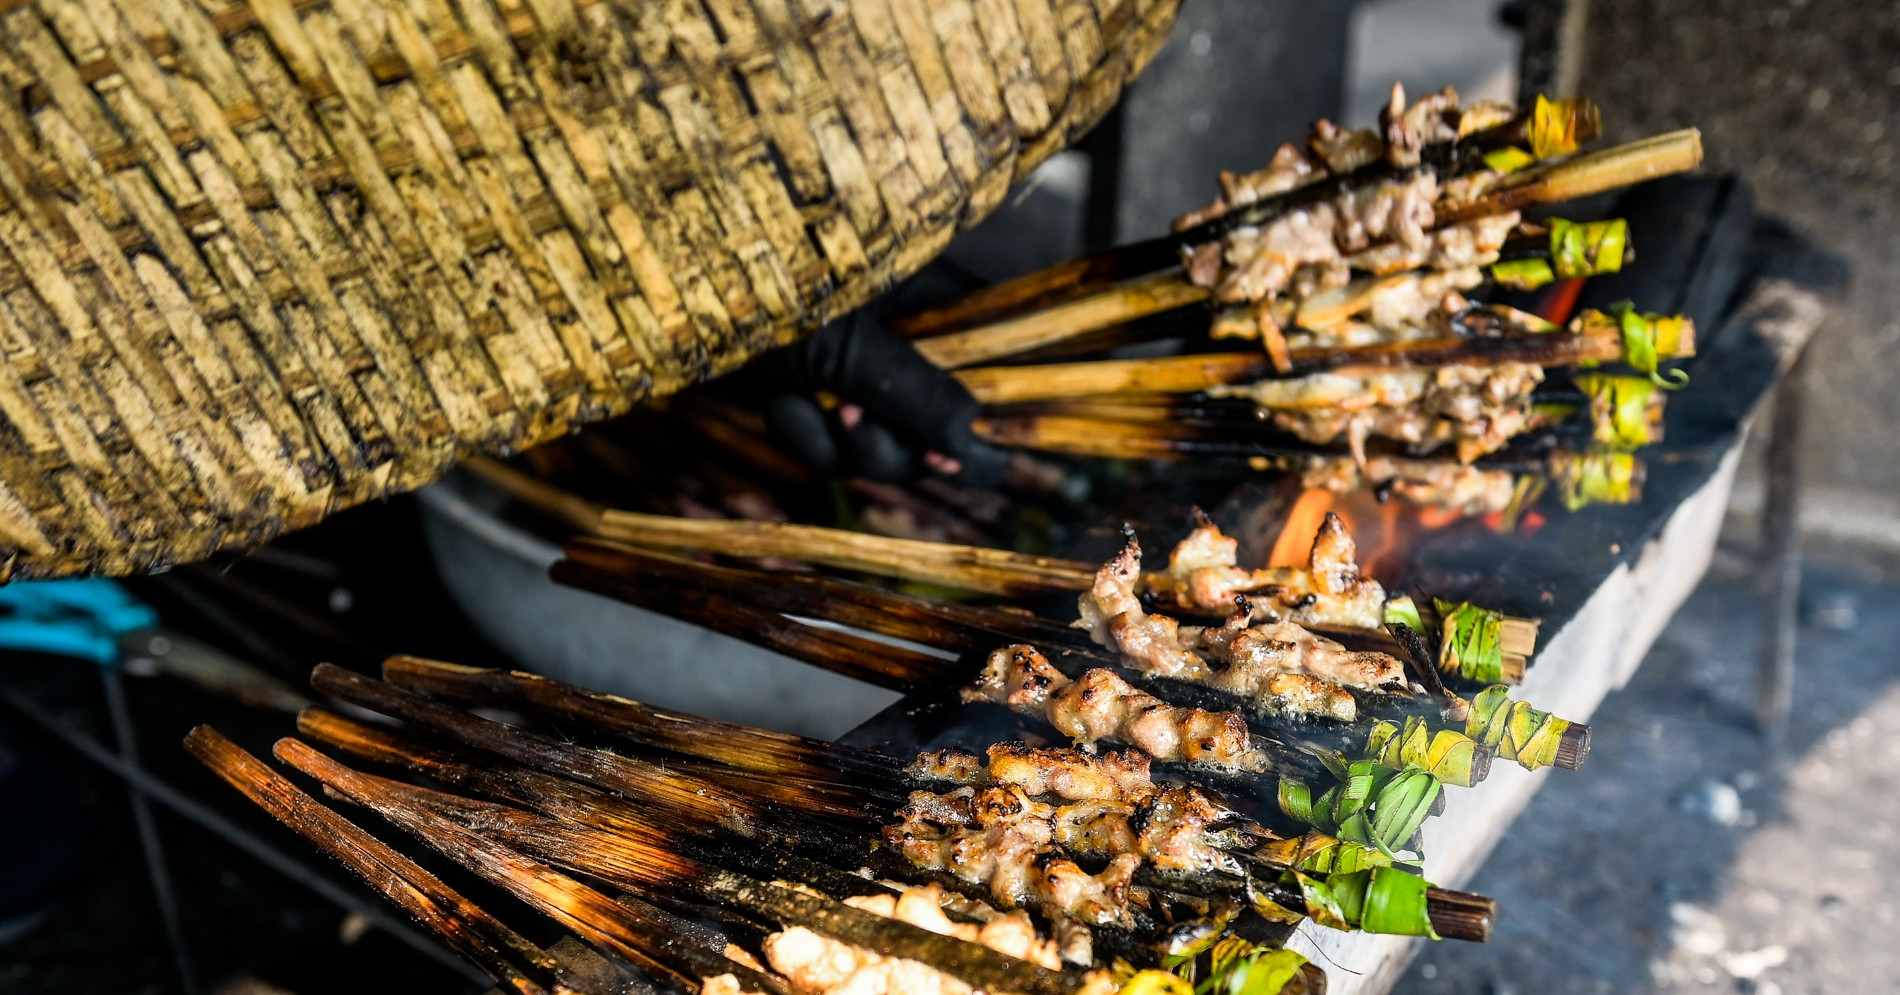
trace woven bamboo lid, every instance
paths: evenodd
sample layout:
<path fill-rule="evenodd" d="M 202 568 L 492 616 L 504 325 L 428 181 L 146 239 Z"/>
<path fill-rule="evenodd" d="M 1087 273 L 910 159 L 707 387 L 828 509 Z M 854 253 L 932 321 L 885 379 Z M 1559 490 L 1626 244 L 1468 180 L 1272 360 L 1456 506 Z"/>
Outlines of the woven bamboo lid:
<path fill-rule="evenodd" d="M 133 0 L 0 0 L 0 286 L 0 551 L 5 577 L 137 572 L 257 544 L 342 508 L 430 483 L 464 455 L 518 450 L 732 367 L 858 305 L 925 262 L 999 203 L 1010 184 L 1093 125 L 1164 40 L 1178 0 Z"/>

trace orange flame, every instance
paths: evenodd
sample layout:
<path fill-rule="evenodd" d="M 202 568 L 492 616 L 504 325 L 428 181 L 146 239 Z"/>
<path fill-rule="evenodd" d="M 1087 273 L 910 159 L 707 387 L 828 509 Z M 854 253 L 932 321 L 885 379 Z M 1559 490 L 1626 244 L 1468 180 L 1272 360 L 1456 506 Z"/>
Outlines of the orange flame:
<path fill-rule="evenodd" d="M 1332 509 L 1335 502 L 1333 492 L 1320 488 L 1308 488 L 1293 506 L 1268 558 L 1267 567 L 1304 568 L 1310 562 L 1312 547 L 1327 512 Z"/>
<path fill-rule="evenodd" d="M 1382 562 L 1397 551 L 1400 545 L 1401 517 L 1404 510 L 1398 500 L 1389 499 L 1379 506 L 1379 526 L 1376 545 L 1368 551 L 1362 551 L 1359 555 L 1359 562 L 1362 574 L 1378 578 Z M 1350 531 L 1356 531 L 1354 522 L 1345 518 L 1343 511 L 1342 518 Z"/>

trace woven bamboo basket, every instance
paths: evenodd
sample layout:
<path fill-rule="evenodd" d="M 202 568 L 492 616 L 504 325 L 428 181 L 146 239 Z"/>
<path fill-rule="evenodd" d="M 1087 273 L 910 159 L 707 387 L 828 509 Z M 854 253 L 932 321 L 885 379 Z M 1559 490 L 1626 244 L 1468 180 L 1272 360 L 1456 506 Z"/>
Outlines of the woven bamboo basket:
<path fill-rule="evenodd" d="M 6 578 L 145 571 L 254 545 L 336 510 L 429 483 L 464 455 L 521 449 L 725 370 L 855 307 L 925 262 L 1000 202 L 1011 184 L 1093 125 L 1166 38 L 1177 0 L 0 0 L 0 350 L 0 557 Z"/>

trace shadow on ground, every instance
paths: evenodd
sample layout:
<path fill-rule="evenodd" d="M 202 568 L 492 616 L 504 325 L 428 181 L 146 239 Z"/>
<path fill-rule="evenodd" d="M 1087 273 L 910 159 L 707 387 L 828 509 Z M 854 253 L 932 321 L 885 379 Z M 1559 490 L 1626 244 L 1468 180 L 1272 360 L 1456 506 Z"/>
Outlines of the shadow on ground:
<path fill-rule="evenodd" d="M 1500 899 L 1501 925 L 1490 945 L 1438 944 L 1423 949 L 1396 991 L 1407 994 L 1559 995 L 1689 990 L 1781 995 L 1900 991 L 1900 956 L 1892 942 L 1896 904 L 1887 887 L 1900 875 L 1900 854 L 1891 846 L 1900 817 L 1900 705 L 1894 649 L 1900 633 L 1900 589 L 1813 565 L 1807 573 L 1793 721 L 1782 764 L 1775 763 L 1752 727 L 1764 605 L 1742 570 L 1717 571 L 1695 592 L 1629 686 L 1607 699 L 1594 720 L 1594 750 L 1585 770 L 1551 777 L 1469 888 Z"/>

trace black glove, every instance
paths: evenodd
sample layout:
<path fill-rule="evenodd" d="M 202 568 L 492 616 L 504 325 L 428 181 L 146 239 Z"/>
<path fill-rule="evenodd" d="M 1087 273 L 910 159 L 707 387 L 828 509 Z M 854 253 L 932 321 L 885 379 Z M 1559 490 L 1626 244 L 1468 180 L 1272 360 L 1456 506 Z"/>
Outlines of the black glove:
<path fill-rule="evenodd" d="M 822 472 L 890 481 L 910 480 L 933 471 L 962 486 L 978 488 L 992 486 L 1002 474 L 1008 455 L 979 441 L 970 430 L 979 405 L 959 380 L 924 359 L 910 343 L 886 329 L 879 317 L 881 309 L 912 309 L 931 298 L 944 297 L 958 282 L 941 267 L 934 267 L 882 301 L 828 325 L 809 338 L 758 357 L 745 371 L 759 389 L 771 392 L 765 408 L 773 435 L 791 454 Z M 833 413 L 823 411 L 812 395 L 822 391 L 834 395 L 844 403 Z"/>

